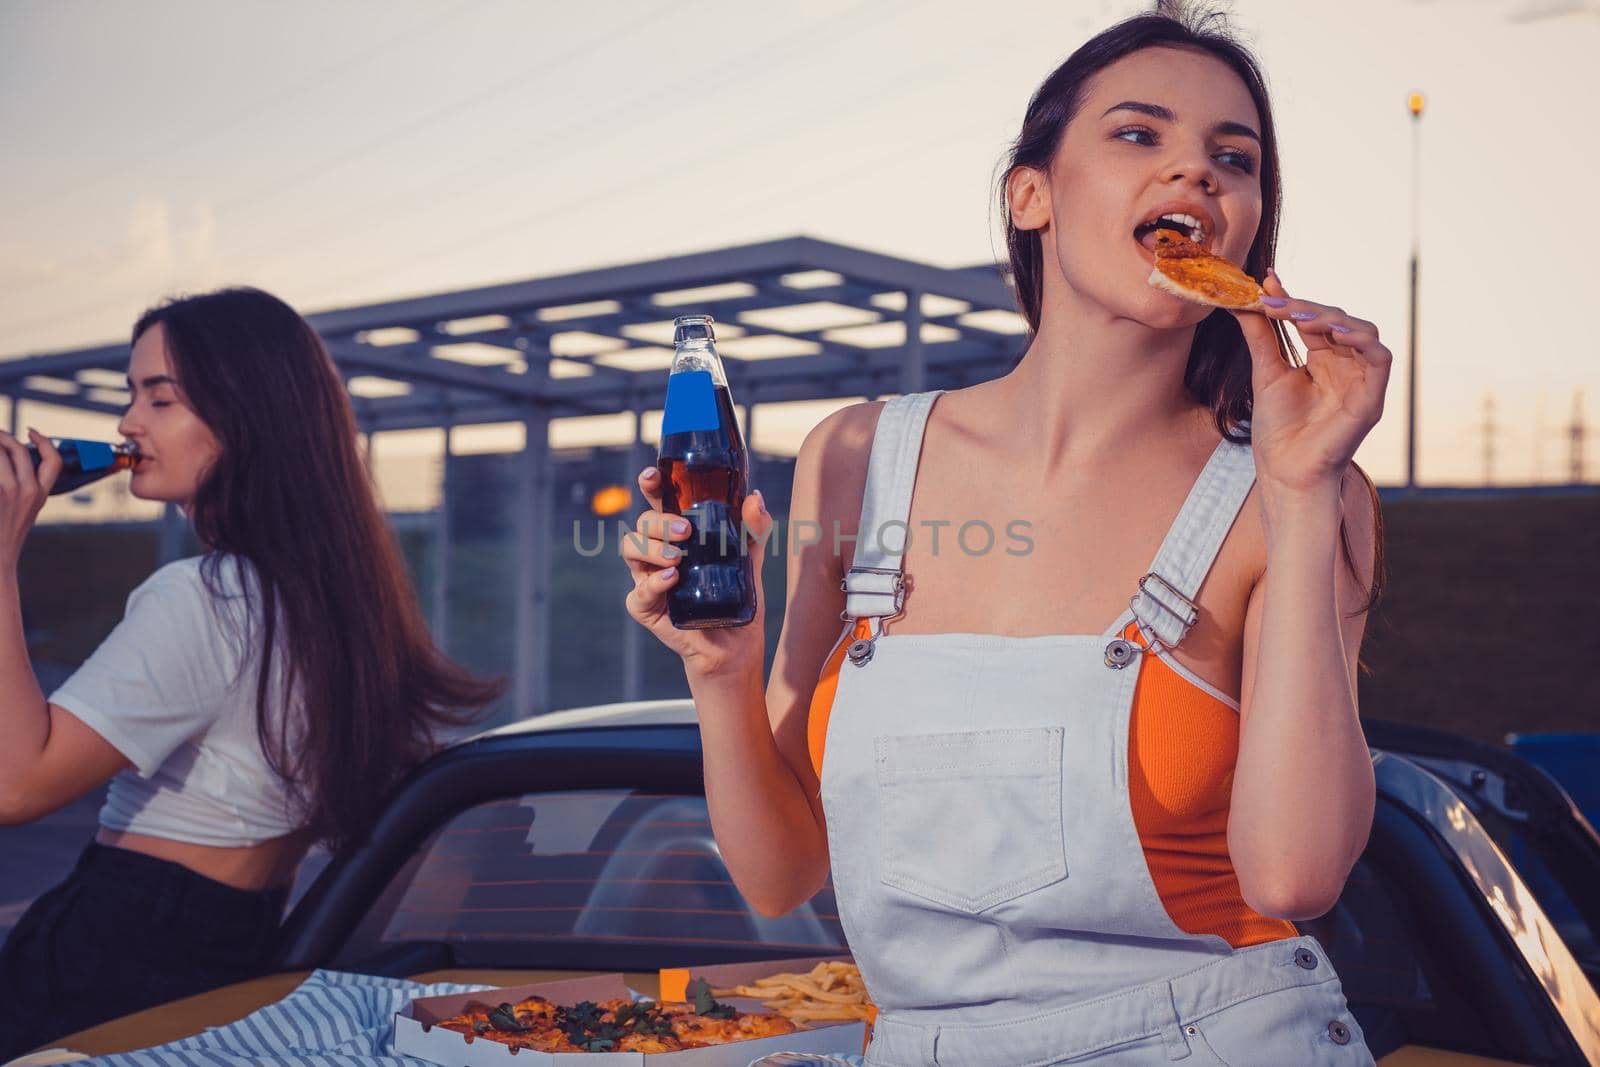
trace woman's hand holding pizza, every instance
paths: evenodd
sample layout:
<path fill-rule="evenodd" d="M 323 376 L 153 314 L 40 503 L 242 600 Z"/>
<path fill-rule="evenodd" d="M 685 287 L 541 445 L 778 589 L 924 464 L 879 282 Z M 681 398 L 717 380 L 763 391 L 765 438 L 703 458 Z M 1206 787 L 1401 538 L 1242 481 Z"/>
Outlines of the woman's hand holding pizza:
<path fill-rule="evenodd" d="M 1380 340 L 1376 326 L 1337 307 L 1289 297 L 1275 272 L 1270 271 L 1263 287 L 1262 307 L 1250 310 L 1233 310 L 1252 353 L 1254 404 L 1251 432 L 1258 473 L 1264 486 L 1295 492 L 1335 490 L 1357 447 L 1381 416 L 1393 355 Z M 1306 366 L 1297 368 L 1284 362 L 1271 319 L 1285 320 L 1297 330 L 1306 349 Z"/>

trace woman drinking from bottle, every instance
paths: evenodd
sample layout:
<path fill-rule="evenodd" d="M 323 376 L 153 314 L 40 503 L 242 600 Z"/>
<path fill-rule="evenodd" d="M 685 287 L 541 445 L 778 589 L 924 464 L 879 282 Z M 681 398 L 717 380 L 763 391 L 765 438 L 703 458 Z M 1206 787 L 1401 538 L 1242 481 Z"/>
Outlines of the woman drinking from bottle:
<path fill-rule="evenodd" d="M 15 573 L 20 551 L 61 463 L 47 437 L 28 435 L 42 456 L 37 472 L 25 445 L 0 433 L 0 821 L 15 825 L 40 818 L 110 781 L 98 832 L 67 880 L 34 901 L 0 949 L 0 1060 L 96 1022 L 259 974 L 268 969 L 288 888 L 308 845 L 320 839 L 336 850 L 362 840 L 397 780 L 431 752 L 438 730 L 465 723 L 499 688 L 469 676 L 431 644 L 395 543 L 373 494 L 342 380 L 312 327 L 284 302 L 256 289 L 230 289 L 158 305 L 137 322 L 127 374 L 131 401 L 118 430 L 139 449 L 132 494 L 181 506 L 194 525 L 205 554 L 162 567 L 130 595 L 123 620 L 74 675 L 46 699 L 35 680 L 24 641 Z"/>
<path fill-rule="evenodd" d="M 726 864 L 743 894 L 765 915 L 788 912 L 833 879 L 842 926 L 879 1012 L 868 1064 L 1371 1064 L 1371 1056 L 1322 947 L 1294 925 L 1331 909 L 1369 834 L 1376 789 L 1355 700 L 1358 651 L 1381 569 L 1376 493 L 1351 458 L 1380 415 L 1391 357 L 1373 324 L 1330 303 L 1291 295 L 1271 271 L 1281 199 L 1274 121 L 1258 63 L 1222 26 L 1162 10 L 1116 24 L 1077 49 L 1035 92 L 1007 165 L 1001 195 L 1016 295 L 1032 335 L 1016 367 L 992 382 L 847 407 L 816 426 L 799 450 L 789 520 L 825 532 L 789 556 L 787 608 L 770 678 L 763 679 L 763 627 L 678 631 L 664 617 L 678 533 L 657 503 L 638 523 L 648 542 L 623 549 L 635 582 L 628 611 L 682 657 L 698 712 L 711 820 Z M 1265 280 L 1265 297 L 1249 311 L 1201 306 L 1149 285 L 1157 221 Z M 1010 546 L 958 531 L 972 522 L 1026 533 L 1026 547 Z M 759 539 L 772 529 L 758 497 L 743 516 Z M 647 469 L 639 484 L 655 505 L 660 476 Z M 1308 350 L 1297 358 L 1286 325 Z"/>

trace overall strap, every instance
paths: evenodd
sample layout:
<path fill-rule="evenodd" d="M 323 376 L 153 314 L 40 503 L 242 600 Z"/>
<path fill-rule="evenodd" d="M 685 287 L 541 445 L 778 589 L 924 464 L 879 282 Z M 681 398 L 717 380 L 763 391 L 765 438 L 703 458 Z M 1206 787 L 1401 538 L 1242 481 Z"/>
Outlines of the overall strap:
<path fill-rule="evenodd" d="M 1194 599 L 1256 478 L 1251 445 L 1223 441 L 1219 444 L 1199 476 L 1130 603 L 1130 613 L 1155 652 L 1178 645 L 1199 617 Z"/>
<path fill-rule="evenodd" d="M 881 411 L 874 435 L 852 564 L 841 585 L 846 595 L 846 619 L 873 619 L 873 633 L 877 633 L 876 621 L 897 615 L 903 606 L 904 589 L 902 563 L 909 527 L 910 507 L 927 417 L 941 389 L 899 396 L 889 400 Z"/>

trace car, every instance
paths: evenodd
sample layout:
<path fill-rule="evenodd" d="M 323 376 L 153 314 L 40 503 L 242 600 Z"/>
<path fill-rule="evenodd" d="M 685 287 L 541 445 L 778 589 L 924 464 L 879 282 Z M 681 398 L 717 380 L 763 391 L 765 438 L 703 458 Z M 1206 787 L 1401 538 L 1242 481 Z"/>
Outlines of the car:
<path fill-rule="evenodd" d="M 366 844 L 308 871 L 286 922 L 275 974 L 98 1026 L 54 1043 L 96 1054 L 146 1047 L 231 1021 L 283 995 L 316 967 L 411 978 L 513 984 L 572 974 L 621 971 L 647 991 L 658 967 L 846 953 L 831 885 L 791 913 L 775 918 L 758 915 L 734 888 L 712 837 L 704 798 L 699 737 L 690 700 L 608 705 L 554 713 L 477 735 L 437 754 L 398 787 Z M 1379 794 L 1371 838 L 1334 910 L 1300 926 L 1325 945 L 1374 1054 L 1383 1066 L 1600 1063 L 1600 839 L 1551 777 L 1512 754 L 1443 733 L 1383 722 L 1367 722 Z"/>

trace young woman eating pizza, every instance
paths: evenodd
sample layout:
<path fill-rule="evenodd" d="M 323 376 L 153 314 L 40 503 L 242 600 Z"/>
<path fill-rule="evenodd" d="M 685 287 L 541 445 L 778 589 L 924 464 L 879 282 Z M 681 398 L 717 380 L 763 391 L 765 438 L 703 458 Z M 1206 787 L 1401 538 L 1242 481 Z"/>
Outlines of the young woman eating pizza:
<path fill-rule="evenodd" d="M 763 619 L 738 630 L 676 631 L 665 614 L 680 530 L 659 507 L 659 473 L 646 469 L 639 482 L 654 506 L 638 520 L 647 541 L 624 549 L 635 583 L 628 610 L 682 658 L 700 719 L 712 826 L 732 876 L 757 909 L 776 916 L 811 897 L 832 873 L 843 929 L 880 1013 L 866 1062 L 879 1065 L 1100 1063 L 1369 1064 L 1373 1061 L 1323 948 L 1294 924 L 1329 911 L 1364 846 L 1376 793 L 1357 708 L 1358 651 L 1382 570 L 1377 495 L 1351 457 L 1380 416 L 1391 359 L 1373 324 L 1332 305 L 1291 296 L 1272 271 L 1281 190 L 1271 107 L 1256 60 L 1222 26 L 1162 10 L 1119 23 L 1085 43 L 1048 77 L 1029 103 L 1001 193 L 1015 290 L 1032 337 L 1016 367 L 992 382 L 847 407 L 817 425 L 799 451 L 789 518 L 826 531 L 789 558 L 787 610 L 770 678 L 763 680 Z M 1266 282 L 1253 310 L 1209 308 L 1149 285 L 1157 221 Z M 757 494 L 743 516 L 757 539 L 773 524 Z M 987 542 L 975 522 L 1015 536 Z"/>

